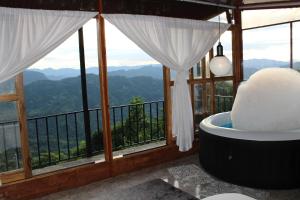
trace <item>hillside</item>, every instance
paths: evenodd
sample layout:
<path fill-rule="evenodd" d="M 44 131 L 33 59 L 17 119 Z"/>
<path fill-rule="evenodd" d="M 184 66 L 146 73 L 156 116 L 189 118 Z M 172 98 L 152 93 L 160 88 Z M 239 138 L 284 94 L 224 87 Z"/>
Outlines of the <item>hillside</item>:
<path fill-rule="evenodd" d="M 58 81 L 44 80 L 37 81 L 25 86 L 25 97 L 28 116 L 37 116 L 68 112 L 79 110 L 82 108 L 81 93 L 80 77 L 76 77 L 72 78 L 69 78 Z M 141 96 L 146 101 L 159 100 L 163 99 L 163 84 L 162 80 L 156 79 L 149 77 L 136 77 L 130 78 L 118 76 L 113 76 L 108 78 L 109 86 L 109 97 L 111 106 L 116 105 L 128 104 L 128 103 L 133 96 Z M 97 75 L 90 74 L 87 76 L 89 108 L 99 107 L 100 99 L 100 90 L 99 79 Z"/>
<path fill-rule="evenodd" d="M 259 69 L 264 68 L 277 67 L 281 67 L 286 66 L 290 63 L 289 62 L 281 61 L 266 59 L 251 59 L 249 60 L 244 60 L 244 62 L 243 63 L 245 68 L 252 68 Z"/>
<path fill-rule="evenodd" d="M 149 76 L 150 76 L 154 78 L 158 78 L 155 76 L 159 73 L 158 72 L 162 74 L 161 65 L 142 65 L 138 66 L 117 66 L 119 67 L 112 66 L 108 67 L 108 73 L 114 75 L 120 75 L 128 77 L 132 77 L 137 75 L 149 75 L 146 73 L 151 72 Z M 31 69 L 26 71 L 31 71 L 43 73 L 48 79 L 53 80 L 61 80 L 66 78 L 75 77 L 80 75 L 80 70 L 78 66 L 76 70 L 76 68 L 66 68 L 54 69 L 50 68 L 42 69 Z M 98 75 L 99 71 L 98 67 L 88 67 L 86 71 L 88 75 L 89 74 L 94 74 Z M 151 73 L 154 73 L 153 77 Z"/>
<path fill-rule="evenodd" d="M 57 70 L 51 69 L 42 69 L 44 70 L 34 71 L 25 71 L 25 89 L 27 112 L 28 110 L 30 116 L 67 112 L 78 110 L 82 108 L 79 70 L 73 69 L 61 69 Z M 133 96 L 142 96 L 147 101 L 158 100 L 163 98 L 162 68 L 157 65 L 152 66 L 131 67 L 125 67 L 124 69 L 116 67 L 109 67 L 114 69 L 109 72 L 109 90 L 110 106 L 117 105 L 127 104 Z M 286 62 L 263 59 L 244 60 L 244 78 L 248 79 L 251 74 L 264 67 L 287 67 L 288 63 Z M 99 106 L 100 99 L 99 94 L 100 89 L 98 76 L 96 75 L 98 68 L 88 68 L 88 73 L 92 72 L 96 74 L 87 74 L 88 92 L 89 104 L 90 108 L 100 107 Z M 48 79 L 53 79 L 54 76 L 76 76 L 74 77 L 54 81 Z M 300 67 L 300 63 L 295 63 L 295 68 Z"/>
<path fill-rule="evenodd" d="M 48 79 L 45 74 L 44 74 L 40 72 L 28 70 L 24 71 L 24 85 L 27 85 L 33 82 L 41 80 L 48 80 Z"/>

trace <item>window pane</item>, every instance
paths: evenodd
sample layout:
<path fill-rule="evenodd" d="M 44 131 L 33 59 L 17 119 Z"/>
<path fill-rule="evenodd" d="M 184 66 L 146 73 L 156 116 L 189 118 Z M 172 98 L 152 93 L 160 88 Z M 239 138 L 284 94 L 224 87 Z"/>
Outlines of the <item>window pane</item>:
<path fill-rule="evenodd" d="M 193 73 L 194 79 L 198 79 L 202 78 L 202 72 L 203 68 L 202 70 L 203 66 L 201 64 L 201 60 L 200 62 L 196 64 L 193 68 Z"/>
<path fill-rule="evenodd" d="M 293 59 L 294 63 L 293 64 L 293 68 L 298 69 L 296 70 L 300 70 L 300 22 L 295 22 L 297 23 L 293 23 Z"/>
<path fill-rule="evenodd" d="M 112 136 L 113 152 L 114 157 L 120 156 L 153 148 L 165 145 L 164 117 L 163 84 L 163 68 L 160 64 L 144 52 L 117 29 L 106 20 L 106 33 L 107 49 L 108 71 L 110 110 L 110 116 Z M 174 81 L 174 71 L 171 69 L 171 77 Z"/>
<path fill-rule="evenodd" d="M 216 92 L 215 97 L 216 111 L 217 113 L 231 111 L 231 110 L 233 103 L 233 82 L 231 81 L 217 81 L 219 82 L 215 82 Z"/>
<path fill-rule="evenodd" d="M 10 94 L 14 94 L 15 92 L 15 80 L 17 79 L 13 78 L 9 80 L 2 83 L 0 83 L 0 95 Z"/>
<path fill-rule="evenodd" d="M 209 66 L 210 61 L 209 57 L 209 53 L 205 56 L 206 58 L 206 78 L 210 78 L 210 72 L 211 74 Z"/>
<path fill-rule="evenodd" d="M 91 149 L 94 154 L 101 154 L 101 159 L 104 159 L 103 133 L 102 118 L 101 102 L 99 74 L 98 59 L 98 45 L 95 41 L 97 38 L 97 23 L 96 19 L 91 19 L 88 23 L 84 25 L 83 29 L 84 37 L 85 57 L 87 86 L 88 100 L 88 105 L 90 110 L 89 113 L 91 133 Z"/>
<path fill-rule="evenodd" d="M 30 146 L 32 160 L 33 174 L 39 174 L 93 162 L 103 160 L 102 130 L 100 104 L 100 90 L 98 72 L 97 37 L 96 23 L 95 19 L 91 19 L 83 28 L 86 67 L 87 75 L 86 77 L 90 119 L 91 137 L 86 129 L 89 126 L 85 122 L 83 107 L 80 63 L 79 54 L 79 38 L 77 32 L 49 54 L 28 69 L 24 76 L 26 81 L 24 84 L 26 105 L 28 118 L 28 123 Z M 87 149 L 91 149 L 91 155 L 87 153 Z"/>
<path fill-rule="evenodd" d="M 269 27 L 243 31 L 244 58 L 244 64 L 243 62 L 244 72 L 244 79 L 246 80 L 254 73 L 259 70 L 264 68 L 275 67 L 289 67 L 290 55 L 290 33 L 289 24 L 283 24 L 285 25 L 280 25 Z"/>
<path fill-rule="evenodd" d="M 195 132 L 198 132 L 199 128 L 199 125 L 203 118 L 204 119 L 210 112 L 210 103 L 211 105 L 210 98 L 210 83 L 205 83 L 207 84 L 195 84 L 194 87 L 194 103 L 195 127 Z"/>
<path fill-rule="evenodd" d="M 0 105 L 0 173 L 3 172 L 10 171 L 22 168 L 22 160 L 20 140 L 20 133 L 17 110 L 16 102 L 1 102 Z"/>

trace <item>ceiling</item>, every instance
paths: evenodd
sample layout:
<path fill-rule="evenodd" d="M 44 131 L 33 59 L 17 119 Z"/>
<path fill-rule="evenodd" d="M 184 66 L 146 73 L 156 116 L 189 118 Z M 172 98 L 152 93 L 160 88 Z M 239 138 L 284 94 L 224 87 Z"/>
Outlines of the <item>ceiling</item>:
<path fill-rule="evenodd" d="M 98 6 L 99 0 L 0 0 L 0 6 L 3 7 L 23 8 L 36 9 L 58 10 L 73 10 L 90 11 L 94 11 L 98 10 Z"/>
<path fill-rule="evenodd" d="M 243 0 L 243 3 L 246 4 L 260 3 L 264 3 L 279 2 L 288 2 L 292 0 Z"/>

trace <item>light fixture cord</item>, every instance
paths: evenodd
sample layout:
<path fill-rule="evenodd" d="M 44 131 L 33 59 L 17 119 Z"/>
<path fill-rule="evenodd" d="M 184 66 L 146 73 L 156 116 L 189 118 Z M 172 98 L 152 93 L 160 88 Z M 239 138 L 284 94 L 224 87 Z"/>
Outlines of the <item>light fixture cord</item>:
<path fill-rule="evenodd" d="M 220 39 L 220 15 L 218 16 L 219 22 L 219 44 L 221 42 Z"/>
<path fill-rule="evenodd" d="M 219 44 L 221 43 L 220 36 L 221 38 L 220 27 L 220 22 L 221 24 L 220 19 L 220 14 L 218 15 L 219 27 Z M 220 11 L 220 8 L 221 0 L 219 0 L 218 5 L 218 11 Z"/>

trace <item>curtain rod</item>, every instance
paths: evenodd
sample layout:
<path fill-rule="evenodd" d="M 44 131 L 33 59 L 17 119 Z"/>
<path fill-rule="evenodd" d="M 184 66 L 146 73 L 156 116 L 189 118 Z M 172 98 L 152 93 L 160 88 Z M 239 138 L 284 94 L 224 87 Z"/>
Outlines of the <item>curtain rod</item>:
<path fill-rule="evenodd" d="M 178 0 L 184 2 L 198 3 L 196 4 L 210 5 L 218 7 L 233 9 L 236 9 L 236 7 L 231 5 L 221 4 L 209 2 L 200 0 Z"/>

